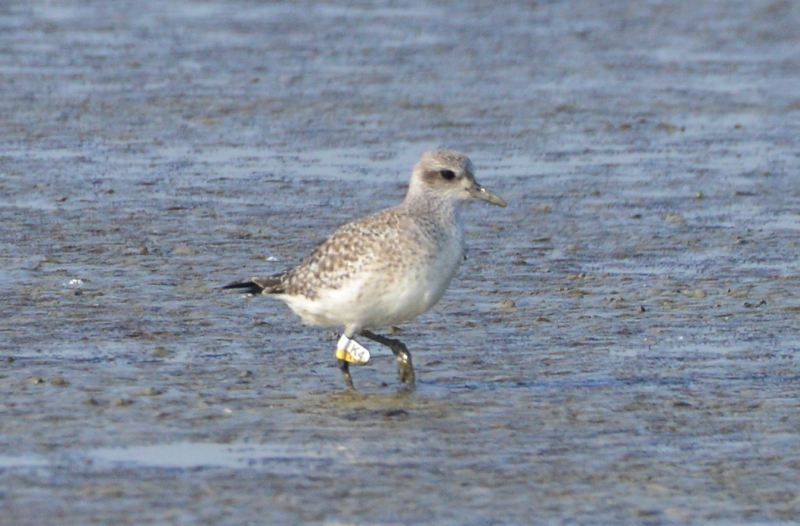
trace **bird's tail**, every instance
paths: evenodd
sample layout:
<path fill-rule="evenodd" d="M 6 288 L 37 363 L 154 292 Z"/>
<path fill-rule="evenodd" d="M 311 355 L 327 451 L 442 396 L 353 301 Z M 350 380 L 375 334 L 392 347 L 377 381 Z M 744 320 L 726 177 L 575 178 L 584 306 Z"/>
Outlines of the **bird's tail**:
<path fill-rule="evenodd" d="M 285 292 L 283 284 L 283 275 L 280 274 L 267 277 L 255 277 L 249 280 L 241 282 L 235 282 L 222 287 L 222 289 L 244 289 L 243 292 L 253 294 L 280 294 Z"/>

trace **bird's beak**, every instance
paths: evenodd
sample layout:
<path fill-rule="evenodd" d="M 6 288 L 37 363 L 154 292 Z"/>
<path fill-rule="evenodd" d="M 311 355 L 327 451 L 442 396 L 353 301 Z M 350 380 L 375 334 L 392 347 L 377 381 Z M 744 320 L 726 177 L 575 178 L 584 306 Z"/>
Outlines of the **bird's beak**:
<path fill-rule="evenodd" d="M 500 197 L 496 194 L 482 186 L 476 182 L 470 193 L 473 197 L 487 202 L 491 204 L 503 207 L 507 207 L 507 203 Z"/>

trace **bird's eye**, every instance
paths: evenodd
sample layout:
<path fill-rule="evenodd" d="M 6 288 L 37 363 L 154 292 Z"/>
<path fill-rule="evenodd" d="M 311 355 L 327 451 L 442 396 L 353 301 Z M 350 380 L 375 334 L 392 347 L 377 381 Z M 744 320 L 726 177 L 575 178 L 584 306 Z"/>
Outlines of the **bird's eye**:
<path fill-rule="evenodd" d="M 452 170 L 446 169 L 444 169 L 440 171 L 440 176 L 446 180 L 452 180 L 455 178 L 455 174 Z"/>

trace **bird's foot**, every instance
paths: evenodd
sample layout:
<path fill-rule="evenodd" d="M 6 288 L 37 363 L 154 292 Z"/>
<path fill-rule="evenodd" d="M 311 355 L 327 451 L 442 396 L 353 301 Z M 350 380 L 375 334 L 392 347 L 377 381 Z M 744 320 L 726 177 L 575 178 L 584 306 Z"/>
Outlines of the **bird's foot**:
<path fill-rule="evenodd" d="M 404 348 L 396 350 L 395 355 L 398 366 L 398 372 L 401 383 L 414 386 L 415 382 L 415 375 L 410 354 L 403 344 L 399 344 Z"/>
<path fill-rule="evenodd" d="M 398 366 L 398 372 L 401 382 L 410 388 L 413 388 L 415 381 L 415 376 L 411 354 L 406 346 L 400 340 L 387 338 L 368 331 L 362 331 L 362 334 L 366 337 L 390 348 L 395 356 Z"/>

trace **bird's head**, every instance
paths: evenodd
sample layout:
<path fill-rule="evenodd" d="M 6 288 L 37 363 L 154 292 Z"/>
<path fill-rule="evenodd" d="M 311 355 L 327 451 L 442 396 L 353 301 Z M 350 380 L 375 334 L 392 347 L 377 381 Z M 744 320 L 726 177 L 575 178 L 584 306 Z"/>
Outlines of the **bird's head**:
<path fill-rule="evenodd" d="M 430 195 L 455 201 L 464 201 L 472 199 L 479 199 L 495 205 L 503 207 L 507 206 L 506 202 L 500 197 L 478 183 L 475 179 L 475 172 L 473 164 L 467 156 L 460 152 L 452 150 L 435 150 L 424 153 L 414 168 L 409 188 L 409 195 Z"/>

